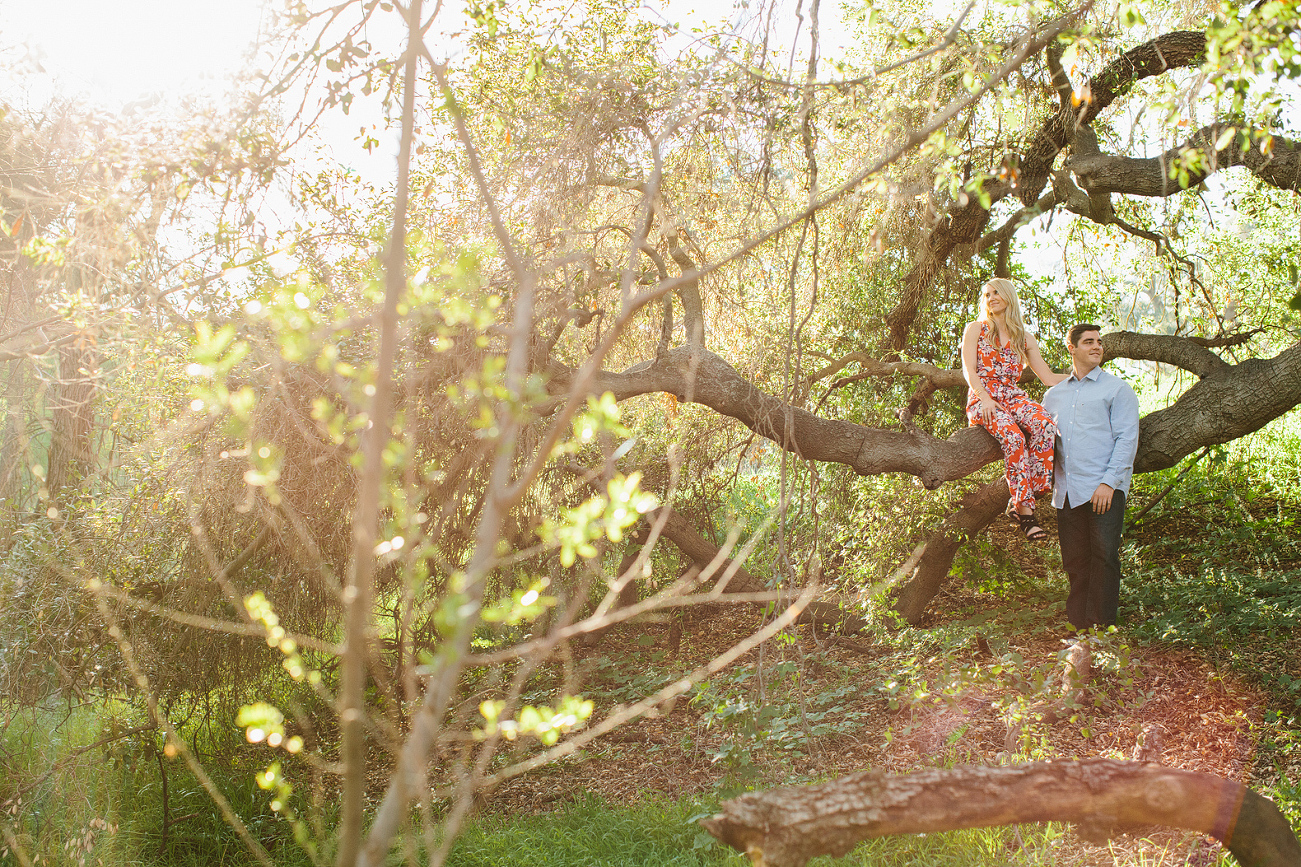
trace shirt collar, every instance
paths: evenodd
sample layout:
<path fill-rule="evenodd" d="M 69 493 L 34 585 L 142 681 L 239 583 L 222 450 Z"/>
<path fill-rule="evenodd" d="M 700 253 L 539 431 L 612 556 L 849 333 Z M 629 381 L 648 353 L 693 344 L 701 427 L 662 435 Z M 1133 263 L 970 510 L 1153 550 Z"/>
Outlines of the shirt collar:
<path fill-rule="evenodd" d="M 1096 381 L 1100 376 L 1102 369 L 1101 365 L 1097 365 L 1088 373 L 1082 378 L 1091 381 Z M 1071 378 L 1076 381 L 1080 381 L 1080 378 L 1078 377 L 1072 372 Z"/>

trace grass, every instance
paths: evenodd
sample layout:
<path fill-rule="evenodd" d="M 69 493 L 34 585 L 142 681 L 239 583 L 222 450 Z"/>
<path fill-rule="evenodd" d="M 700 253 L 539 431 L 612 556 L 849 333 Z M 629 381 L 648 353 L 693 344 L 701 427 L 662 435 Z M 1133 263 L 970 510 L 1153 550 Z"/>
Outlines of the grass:
<path fill-rule="evenodd" d="M 114 701 L 92 706 L 4 709 L 5 725 L 0 743 L 4 760 L 0 765 L 0 792 L 7 815 L 0 819 L 29 863 L 92 865 L 164 865 L 180 867 L 216 864 L 238 865 L 255 863 L 234 830 L 223 821 L 207 793 L 181 761 L 163 756 L 155 731 L 131 732 L 140 722 L 123 713 L 129 709 Z M 285 867 L 309 863 L 305 854 L 293 841 L 289 827 L 267 808 L 268 797 L 256 787 L 251 769 L 211 760 L 206 770 L 250 831 Z M 163 775 L 166 771 L 168 834 L 163 838 Z M 8 845 L 1 841 L 0 865 L 14 861 Z"/>
<path fill-rule="evenodd" d="M 451 851 L 448 867 L 497 867 L 504 864 L 527 864 L 533 867 L 700 867 L 750 864 L 749 859 L 719 845 L 696 822 L 714 811 L 715 803 L 687 797 L 678 801 L 650 800 L 634 805 L 613 805 L 586 795 L 549 813 L 519 818 L 487 817 L 473 821 Z M 981 864 L 1060 865 L 1066 831 L 1058 823 L 1016 828 L 991 828 L 870 840 L 842 858 L 820 857 L 810 862 L 810 867 L 967 867 Z"/>

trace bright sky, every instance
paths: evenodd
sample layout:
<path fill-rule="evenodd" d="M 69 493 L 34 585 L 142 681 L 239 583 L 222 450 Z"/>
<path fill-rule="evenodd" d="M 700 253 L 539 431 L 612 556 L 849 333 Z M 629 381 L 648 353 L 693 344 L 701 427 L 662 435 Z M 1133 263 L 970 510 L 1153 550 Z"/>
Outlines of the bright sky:
<path fill-rule="evenodd" d="M 114 109 L 154 94 L 220 93 L 228 79 L 246 65 L 247 54 L 258 38 L 264 19 L 269 16 L 262 0 L 0 0 L 0 48 L 9 62 L 17 58 L 21 83 L 39 97 L 59 89 Z M 714 26 L 748 13 L 731 0 L 666 0 L 644 4 L 643 13 L 649 18 L 678 22 L 686 29 L 705 22 Z M 820 4 L 825 55 L 843 49 L 838 0 L 825 0 Z M 773 19 L 793 25 L 795 0 L 779 0 L 781 9 Z M 6 89 L 15 85 L 11 79 L 0 85 Z M 807 39 L 807 22 L 800 38 Z"/>
<path fill-rule="evenodd" d="M 84 96 L 111 109 L 157 93 L 222 92 L 227 79 L 244 66 L 245 53 L 257 40 L 263 15 L 262 0 L 0 0 L 0 46 L 8 59 L 19 58 L 23 85 L 43 95 L 54 90 L 55 82 L 62 92 Z M 6 80 L 4 88 L 15 86 Z"/>

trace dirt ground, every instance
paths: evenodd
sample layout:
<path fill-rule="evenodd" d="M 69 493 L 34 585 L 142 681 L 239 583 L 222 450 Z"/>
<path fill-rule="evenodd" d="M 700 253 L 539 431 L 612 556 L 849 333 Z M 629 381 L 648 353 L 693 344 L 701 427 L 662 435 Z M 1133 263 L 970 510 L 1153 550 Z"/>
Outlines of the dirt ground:
<path fill-rule="evenodd" d="M 1083 710 L 1073 717 L 1009 732 L 1006 690 L 990 682 L 890 708 L 882 698 L 880 670 L 873 659 L 889 650 L 855 637 L 819 636 L 805 625 L 797 630 L 796 643 L 779 651 L 783 659 L 802 659 L 801 681 L 808 696 L 849 670 L 862 669 L 864 681 L 839 703 L 855 721 L 854 730 L 805 740 L 807 749 L 779 751 L 755 749 L 744 769 L 718 755 L 728 732 L 706 709 L 684 700 L 600 738 L 584 752 L 554 767 L 506 782 L 488 797 L 487 809 L 515 815 L 543 810 L 586 790 L 612 803 L 625 803 L 652 795 L 674 797 L 814 781 L 870 769 L 901 773 L 936 765 L 1017 763 L 1025 760 L 1024 747 L 1036 758 L 1135 757 L 1140 738 L 1162 738 L 1157 750 L 1143 757 L 1180 768 L 1244 780 L 1253 765 L 1253 727 L 1260 721 L 1265 699 L 1189 653 L 1135 647 L 1126 666 L 1098 673 L 1082 697 Z M 751 607 L 729 606 L 698 613 L 672 624 L 638 624 L 611 630 L 596 648 L 574 648 L 575 666 L 599 654 L 618 655 L 627 669 L 629 655 L 645 658 L 645 671 L 686 671 L 717 656 L 761 626 L 761 612 Z M 1198 835 L 1161 831 L 1141 838 L 1119 837 L 1105 847 L 1079 842 L 1067 864 L 1212 864 L 1219 844 Z M 971 661 L 992 660 L 992 654 L 1014 650 L 1030 666 L 1050 669 L 1067 643 L 1065 619 L 1027 627 L 1025 638 L 991 650 L 982 640 L 972 645 Z M 1023 569 L 1041 573 L 1056 567 L 1038 550 L 1019 542 L 1002 527 L 994 531 Z M 997 602 L 952 586 L 934 607 L 968 616 Z M 750 652 L 732 670 L 755 666 L 757 650 Z M 598 704 L 597 719 L 609 709 Z M 942 616 L 929 625 L 943 626 Z"/>

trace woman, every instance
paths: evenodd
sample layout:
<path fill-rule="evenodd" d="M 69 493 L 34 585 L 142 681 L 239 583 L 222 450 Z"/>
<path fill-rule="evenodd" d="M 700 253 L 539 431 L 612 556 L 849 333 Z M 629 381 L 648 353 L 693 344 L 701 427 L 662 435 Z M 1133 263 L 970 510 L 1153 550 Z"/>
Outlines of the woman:
<path fill-rule="evenodd" d="M 1044 540 L 1047 534 L 1034 517 L 1035 494 L 1051 490 L 1055 428 L 1049 414 L 1017 384 L 1023 370 L 1028 366 L 1044 384 L 1051 387 L 1069 376 L 1052 372 L 1043 360 L 1035 339 L 1025 328 L 1014 283 L 1006 278 L 994 278 L 983 286 L 980 319 L 965 326 L 961 350 L 964 377 L 971 387 L 966 411 L 971 424 L 984 426 L 999 442 L 1005 459 L 1005 475 L 1011 495 L 1009 509 L 1030 541 Z"/>

